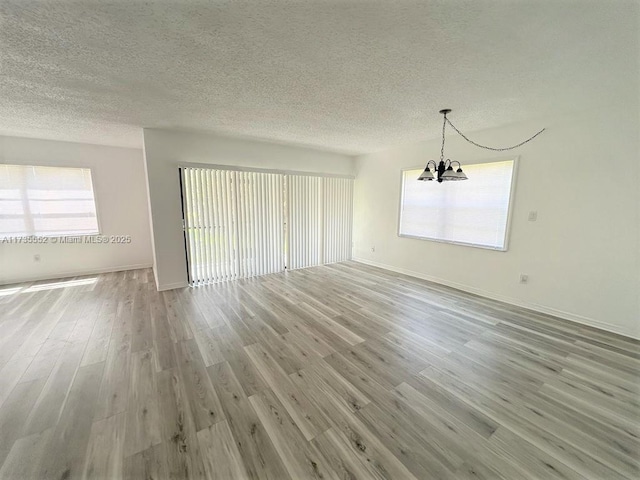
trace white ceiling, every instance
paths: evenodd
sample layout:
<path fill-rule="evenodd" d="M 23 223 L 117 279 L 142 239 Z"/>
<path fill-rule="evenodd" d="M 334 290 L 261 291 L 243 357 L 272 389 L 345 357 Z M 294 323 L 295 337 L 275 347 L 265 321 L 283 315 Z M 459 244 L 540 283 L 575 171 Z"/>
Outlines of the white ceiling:
<path fill-rule="evenodd" d="M 394 144 L 436 137 L 441 129 L 440 107 L 453 107 L 452 120 L 469 131 L 546 116 L 558 109 L 565 112 L 595 106 L 614 95 L 638 91 L 638 3 L 634 1 L 535 0 L 413 1 L 124 1 L 73 1 L 45 2 L 0 0 L 0 134 L 141 147 L 141 127 L 192 129 L 306 145 L 348 153 L 371 152 Z"/>

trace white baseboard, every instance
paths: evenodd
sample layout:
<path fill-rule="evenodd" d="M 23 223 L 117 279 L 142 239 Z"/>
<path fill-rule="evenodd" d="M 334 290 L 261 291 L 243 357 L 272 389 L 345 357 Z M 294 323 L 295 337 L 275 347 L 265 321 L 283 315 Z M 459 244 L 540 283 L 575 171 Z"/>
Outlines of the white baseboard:
<path fill-rule="evenodd" d="M 180 288 L 184 288 L 188 286 L 188 282 L 176 282 L 176 283 L 160 285 L 156 284 L 158 292 L 159 291 L 163 291 L 175 289 Z"/>
<path fill-rule="evenodd" d="M 137 264 L 120 266 L 116 266 L 100 268 L 94 268 L 57 272 L 48 274 L 22 277 L 15 279 L 6 279 L 0 280 L 0 285 L 5 285 L 19 283 L 65 278 L 79 276 L 92 275 L 131 270 L 152 268 L 152 263 L 146 263 L 144 264 Z"/>
<path fill-rule="evenodd" d="M 354 257 L 353 261 L 384 269 L 429 281 L 481 296 L 490 299 L 516 306 L 528 309 L 541 313 L 550 315 L 574 322 L 632 338 L 640 340 L 640 333 L 607 322 L 542 305 L 523 301 L 515 298 L 504 296 L 463 284 L 428 275 L 423 273 L 368 260 Z"/>

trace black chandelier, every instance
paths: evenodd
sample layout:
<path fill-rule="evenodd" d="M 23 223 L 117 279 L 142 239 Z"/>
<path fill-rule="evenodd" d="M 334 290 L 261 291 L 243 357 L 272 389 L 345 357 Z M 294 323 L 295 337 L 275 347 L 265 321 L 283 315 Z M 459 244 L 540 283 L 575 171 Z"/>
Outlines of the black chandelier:
<path fill-rule="evenodd" d="M 440 160 L 438 164 L 433 160 L 428 161 L 424 171 L 417 179 L 421 181 L 430 181 L 437 180 L 440 184 L 444 181 L 454 181 L 467 180 L 468 178 L 461 168 L 460 162 L 448 159 L 444 161 L 445 131 L 447 123 L 461 136 L 468 142 L 480 148 L 495 151 L 504 151 L 514 149 L 532 140 L 544 131 L 544 128 L 528 139 L 514 146 L 502 148 L 495 148 L 481 145 L 471 140 L 467 137 L 451 123 L 447 116 L 452 110 L 450 109 L 443 109 L 438 112 L 443 115 L 442 142 Z M 453 164 L 457 164 L 458 168 L 454 170 Z M 433 171 L 429 168 L 433 164 Z"/>

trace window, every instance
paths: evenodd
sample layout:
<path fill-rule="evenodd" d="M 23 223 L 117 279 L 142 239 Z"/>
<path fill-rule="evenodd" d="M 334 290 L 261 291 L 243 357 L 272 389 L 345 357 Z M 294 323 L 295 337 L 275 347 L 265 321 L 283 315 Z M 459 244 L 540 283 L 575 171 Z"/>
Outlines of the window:
<path fill-rule="evenodd" d="M 418 238 L 473 246 L 498 250 L 506 250 L 510 204 L 512 195 L 515 160 L 507 160 L 463 166 L 469 180 L 461 182 L 424 182 L 416 180 L 423 169 L 403 170 L 402 175 L 402 191 L 399 230 L 399 235 Z"/>
<path fill-rule="evenodd" d="M 44 236 L 69 235 L 86 235 L 99 233 L 91 172 L 88 168 L 71 168 L 13 165 L 0 165 L 0 238 L 31 235 Z"/>

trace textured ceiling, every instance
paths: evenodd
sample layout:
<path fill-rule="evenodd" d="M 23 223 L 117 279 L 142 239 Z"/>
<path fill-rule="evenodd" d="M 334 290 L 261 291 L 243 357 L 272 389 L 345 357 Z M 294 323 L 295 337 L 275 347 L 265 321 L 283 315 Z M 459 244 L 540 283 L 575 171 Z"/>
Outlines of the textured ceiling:
<path fill-rule="evenodd" d="M 306 145 L 349 153 L 371 152 L 395 144 L 437 136 L 442 124 L 437 109 L 451 107 L 453 121 L 469 131 L 546 116 L 555 110 L 570 111 L 595 107 L 613 95 L 638 94 L 638 5 L 636 1 L 509 0 L 439 1 L 197 1 L 0 1 L 0 134 L 141 147 L 141 127 L 192 129 Z"/>

